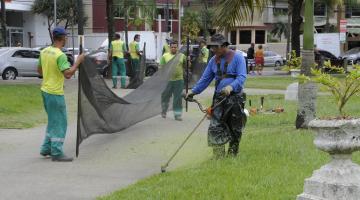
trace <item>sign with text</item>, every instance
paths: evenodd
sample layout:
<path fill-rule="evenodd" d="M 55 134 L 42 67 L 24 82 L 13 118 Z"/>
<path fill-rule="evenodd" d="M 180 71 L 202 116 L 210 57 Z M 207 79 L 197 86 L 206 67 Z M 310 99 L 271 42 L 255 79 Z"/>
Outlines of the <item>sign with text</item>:
<path fill-rule="evenodd" d="M 340 34 L 339 38 L 341 43 L 345 43 L 346 41 L 347 24 L 347 20 L 345 19 L 341 19 L 340 22 Z"/>

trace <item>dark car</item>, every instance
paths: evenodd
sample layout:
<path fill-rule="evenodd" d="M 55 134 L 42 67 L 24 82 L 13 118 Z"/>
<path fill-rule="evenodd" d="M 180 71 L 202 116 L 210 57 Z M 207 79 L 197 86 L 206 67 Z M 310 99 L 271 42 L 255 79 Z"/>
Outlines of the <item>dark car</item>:
<path fill-rule="evenodd" d="M 346 52 L 340 56 L 342 58 L 347 60 L 349 65 L 356 64 L 360 64 L 360 47 L 356 47 L 356 48 L 351 49 Z"/>
<path fill-rule="evenodd" d="M 331 65 L 334 66 L 339 67 L 343 67 L 344 65 L 344 59 L 340 57 L 339 58 L 334 55 L 331 53 L 325 50 L 323 50 L 319 49 L 318 52 L 320 55 L 320 59 L 322 59 L 324 61 L 330 61 Z"/>
<path fill-rule="evenodd" d="M 101 75 L 102 74 L 105 77 L 107 77 L 109 72 L 109 68 L 107 60 L 108 60 L 108 55 L 107 51 L 103 50 L 104 51 L 99 51 L 90 55 L 90 56 L 97 65 L 96 64 L 97 69 Z M 159 67 L 155 60 L 150 59 L 146 59 L 146 66 L 145 75 L 147 76 L 151 76 L 157 72 Z M 127 76 L 131 76 L 130 63 L 129 64 L 127 57 L 129 56 L 125 56 L 125 61 L 127 72 Z"/>

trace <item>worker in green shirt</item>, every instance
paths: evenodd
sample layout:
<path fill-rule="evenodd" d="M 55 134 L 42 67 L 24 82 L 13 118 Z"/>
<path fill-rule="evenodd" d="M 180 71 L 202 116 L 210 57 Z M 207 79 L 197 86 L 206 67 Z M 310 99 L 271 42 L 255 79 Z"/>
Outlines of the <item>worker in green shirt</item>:
<path fill-rule="evenodd" d="M 126 47 L 125 42 L 121 41 L 120 34 L 115 34 L 115 40 L 111 42 L 109 54 L 109 60 L 112 59 L 112 72 L 113 88 L 116 89 L 117 87 L 117 76 L 121 75 L 121 88 L 125 88 L 126 84 L 126 69 L 124 59 L 124 54 L 126 51 Z"/>
<path fill-rule="evenodd" d="M 161 114 L 163 118 L 166 118 L 167 111 L 169 106 L 170 99 L 173 95 L 173 109 L 175 120 L 182 121 L 182 93 L 184 86 L 184 79 L 183 77 L 184 73 L 184 69 L 186 66 L 186 56 L 179 52 L 180 56 L 179 60 L 176 64 L 174 71 L 170 79 L 166 88 L 162 94 L 161 102 L 162 110 Z M 160 60 L 160 65 L 163 66 L 171 60 L 177 55 L 178 51 L 178 46 L 177 41 L 172 41 L 170 45 L 170 52 L 163 55 Z"/>
<path fill-rule="evenodd" d="M 141 53 L 139 45 L 140 39 L 140 35 L 138 34 L 137 33 L 134 37 L 134 41 L 132 41 L 129 45 L 129 50 L 131 59 L 132 73 L 133 71 L 132 78 L 136 78 L 139 77 L 140 71 L 140 61 Z"/>
<path fill-rule="evenodd" d="M 166 53 L 170 53 L 170 45 L 172 42 L 173 41 L 169 38 L 166 38 L 166 43 L 163 47 L 162 54 L 164 55 Z"/>
<path fill-rule="evenodd" d="M 193 79 L 196 81 L 198 81 L 205 70 L 206 67 L 208 62 L 209 54 L 209 50 L 206 45 L 206 41 L 205 40 L 201 40 L 200 43 L 200 53 L 198 59 L 198 65 L 194 67 L 193 75 Z"/>
<path fill-rule="evenodd" d="M 65 46 L 67 33 L 65 29 L 61 27 L 56 27 L 52 32 L 54 41 L 53 45 L 46 48 L 41 51 L 38 63 L 38 72 L 43 78 L 41 86 L 41 90 L 44 107 L 48 117 L 48 121 L 45 138 L 40 151 L 41 156 L 51 156 L 53 161 L 69 162 L 73 160 L 73 158 L 65 156 L 63 152 L 63 145 L 65 138 L 67 127 L 67 119 L 66 106 L 64 96 L 64 78 L 69 79 L 73 76 L 81 63 L 84 59 L 84 54 L 79 55 L 74 65 L 71 67 L 66 55 L 60 50 Z"/>

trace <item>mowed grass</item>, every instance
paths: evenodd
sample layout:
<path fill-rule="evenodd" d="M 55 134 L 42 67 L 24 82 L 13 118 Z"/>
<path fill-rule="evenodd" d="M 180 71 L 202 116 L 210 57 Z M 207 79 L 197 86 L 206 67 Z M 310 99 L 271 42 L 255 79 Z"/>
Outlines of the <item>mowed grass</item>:
<path fill-rule="evenodd" d="M 135 184 L 106 196 L 97 198 L 103 200 L 176 200 L 235 200 L 239 199 L 254 200 L 286 200 L 295 199 L 303 190 L 304 179 L 311 176 L 313 171 L 329 161 L 328 155 L 316 149 L 313 143 L 314 134 L 310 130 L 294 130 L 294 124 L 297 106 L 296 102 L 285 102 L 282 95 L 266 95 L 265 100 L 265 108 L 269 109 L 278 106 L 285 107 L 285 112 L 280 114 L 260 114 L 249 118 L 242 140 L 239 155 L 235 158 L 226 158 L 222 160 L 208 160 L 198 165 L 152 176 Z M 333 116 L 337 114 L 332 98 L 321 96 L 318 100 L 318 116 Z M 353 116 L 360 116 L 359 97 L 355 97 L 345 109 Z M 259 105 L 260 96 L 248 96 L 255 105 Z M 360 154 L 356 153 L 354 157 L 355 162 L 360 163 Z M 196 154 L 196 151 L 191 153 Z"/>
<path fill-rule="evenodd" d="M 0 85 L 0 96 L 1 94 L 0 103 L 0 128 L 29 128 L 42 123 L 46 123 L 46 115 L 43 108 L 40 90 L 40 85 L 31 84 L 29 85 Z"/>
<path fill-rule="evenodd" d="M 290 85 L 292 83 L 297 82 L 297 80 L 298 79 L 287 76 L 266 77 L 263 76 L 250 76 L 249 74 L 245 84 L 245 88 L 249 88 L 268 89 L 272 89 L 285 90 L 289 84 Z"/>

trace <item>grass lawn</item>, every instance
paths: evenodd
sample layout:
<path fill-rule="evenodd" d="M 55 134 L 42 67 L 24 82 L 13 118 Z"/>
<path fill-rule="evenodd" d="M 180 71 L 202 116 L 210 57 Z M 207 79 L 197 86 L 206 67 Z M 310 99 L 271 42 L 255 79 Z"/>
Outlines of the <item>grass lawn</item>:
<path fill-rule="evenodd" d="M 1 96 L 0 101 L 0 128 L 29 128 L 34 126 L 38 124 L 46 122 L 46 116 L 44 112 L 39 85 L 31 84 L 33 85 L 4 85 L 0 86 L 0 92 Z"/>
<path fill-rule="evenodd" d="M 287 200 L 293 199 L 303 191 L 304 179 L 311 176 L 313 171 L 329 161 L 327 154 L 316 149 L 313 144 L 313 133 L 308 130 L 294 130 L 294 123 L 297 106 L 295 102 L 285 102 L 282 95 L 268 95 L 266 97 L 265 109 L 281 105 L 285 108 L 285 113 L 273 115 L 269 114 L 258 115 L 249 118 L 245 133 L 242 139 L 239 156 L 235 158 L 228 158 L 221 160 L 209 160 L 194 166 L 152 176 L 126 188 L 115 192 L 107 196 L 97 198 L 103 200 L 119 199 L 124 200 L 157 200 L 162 199 L 167 200 L 182 199 L 207 200 L 233 200 L 237 199 L 256 200 Z M 331 116 L 336 115 L 335 105 L 328 96 L 320 96 L 318 100 L 318 114 L 324 116 Z M 358 104 L 360 97 L 355 97 L 345 109 L 353 116 L 360 116 L 360 108 Z M 259 105 L 260 96 L 250 96 L 255 105 Z M 360 153 L 354 155 L 355 162 L 360 163 Z M 192 154 L 197 154 L 196 150 Z"/>
<path fill-rule="evenodd" d="M 255 76 L 248 76 L 247 80 L 246 81 L 245 88 L 249 88 L 268 89 L 273 89 L 286 90 L 287 86 L 292 83 L 297 82 L 297 80 L 298 79 L 287 76 L 281 77 L 283 76 L 271 77 L 267 77 L 261 76 L 263 77 Z"/>

